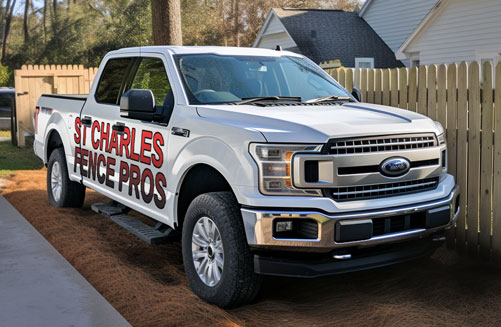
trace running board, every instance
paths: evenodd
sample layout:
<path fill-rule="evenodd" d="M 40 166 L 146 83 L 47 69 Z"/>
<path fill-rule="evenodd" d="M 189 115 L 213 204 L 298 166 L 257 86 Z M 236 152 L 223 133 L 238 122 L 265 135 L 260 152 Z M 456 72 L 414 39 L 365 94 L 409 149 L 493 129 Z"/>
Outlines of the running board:
<path fill-rule="evenodd" d="M 127 214 L 130 209 L 115 201 L 111 201 L 110 203 L 99 203 L 91 205 L 91 209 L 97 213 L 99 213 L 107 217 L 120 226 L 144 241 L 153 245 L 169 243 L 178 238 L 177 233 L 171 228 L 161 223 L 157 223 L 154 228 L 137 219 Z"/>

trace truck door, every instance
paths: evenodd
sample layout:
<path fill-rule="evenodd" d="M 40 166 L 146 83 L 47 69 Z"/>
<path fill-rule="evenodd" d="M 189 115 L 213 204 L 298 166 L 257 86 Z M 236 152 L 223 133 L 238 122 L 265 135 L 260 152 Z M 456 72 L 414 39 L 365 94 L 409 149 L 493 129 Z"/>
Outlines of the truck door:
<path fill-rule="evenodd" d="M 114 168 L 118 160 L 117 153 L 110 148 L 113 121 L 119 116 L 119 100 L 127 75 L 134 63 L 134 57 L 119 57 L 108 59 L 101 70 L 97 87 L 93 87 L 85 105 L 80 114 L 80 125 L 81 149 L 76 149 L 75 158 L 75 166 L 79 165 L 83 184 L 118 201 L 115 197 L 116 190 Z"/>
<path fill-rule="evenodd" d="M 174 100 L 162 55 L 150 57 L 115 58 L 108 60 L 101 76 L 93 99 L 94 103 L 87 103 L 81 114 L 82 124 L 86 126 L 83 138 L 81 158 L 82 164 L 82 179 L 84 184 L 117 201 L 162 222 L 170 223 L 165 215 L 166 195 L 166 149 L 168 133 L 167 124 L 174 105 Z M 155 122 L 139 120 L 121 117 L 119 104 L 121 95 L 131 88 L 152 90 L 158 112 L 162 113 Z"/>
<path fill-rule="evenodd" d="M 120 164 L 117 164 L 118 182 L 118 191 L 122 197 L 128 200 L 125 204 L 136 208 L 147 215 L 169 224 L 168 219 L 165 214 L 166 197 L 167 147 L 167 139 L 169 135 L 168 122 L 174 106 L 174 99 L 164 62 L 160 57 L 146 57 L 138 58 L 137 62 L 128 79 L 124 88 L 124 93 L 130 89 L 142 89 L 151 90 L 155 99 L 155 104 L 160 117 L 154 121 L 144 121 L 122 117 L 117 117 L 113 126 L 123 126 L 125 138 L 130 138 L 130 145 L 122 144 L 120 152 Z"/>

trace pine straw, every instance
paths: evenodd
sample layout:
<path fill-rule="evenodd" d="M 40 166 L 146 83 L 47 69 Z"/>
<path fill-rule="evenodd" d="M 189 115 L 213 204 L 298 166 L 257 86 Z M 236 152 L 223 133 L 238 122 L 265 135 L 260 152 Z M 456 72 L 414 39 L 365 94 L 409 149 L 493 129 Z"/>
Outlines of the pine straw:
<path fill-rule="evenodd" d="M 90 204 L 107 199 L 89 190 L 84 209 L 56 209 L 48 206 L 45 182 L 45 170 L 18 172 L 1 192 L 58 251 L 134 326 L 362 326 L 496 326 L 501 324 L 501 270 L 463 259 L 445 249 L 440 249 L 432 258 L 375 270 L 317 279 L 266 278 L 259 298 L 253 304 L 226 311 L 200 301 L 190 290 L 183 269 L 179 243 L 154 247 L 147 245 L 102 216 L 94 214 L 90 209 Z"/>

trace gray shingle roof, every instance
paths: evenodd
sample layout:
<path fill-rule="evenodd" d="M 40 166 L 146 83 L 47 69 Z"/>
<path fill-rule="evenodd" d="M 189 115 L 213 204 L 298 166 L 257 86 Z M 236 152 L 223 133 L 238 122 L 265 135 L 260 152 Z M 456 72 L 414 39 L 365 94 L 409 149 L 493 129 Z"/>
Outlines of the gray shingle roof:
<path fill-rule="evenodd" d="M 274 8 L 275 12 L 297 45 L 301 53 L 317 63 L 334 59 L 339 59 L 344 67 L 355 67 L 355 57 L 373 57 L 375 68 L 402 67 L 401 61 L 396 60 L 395 55 L 371 27 L 355 12 L 347 12 L 340 10 L 300 9 Z"/>

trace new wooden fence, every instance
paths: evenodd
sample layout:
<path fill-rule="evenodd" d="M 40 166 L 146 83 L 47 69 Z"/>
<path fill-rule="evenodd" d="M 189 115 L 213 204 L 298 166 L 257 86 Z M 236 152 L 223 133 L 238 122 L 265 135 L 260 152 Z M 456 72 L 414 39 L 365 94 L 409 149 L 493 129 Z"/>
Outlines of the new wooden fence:
<path fill-rule="evenodd" d="M 41 94 L 87 94 L 98 68 L 85 68 L 81 65 L 23 65 L 20 70 L 15 70 L 14 74 L 16 95 L 16 128 L 17 142 L 19 146 L 25 146 L 24 132 L 34 133 L 33 117 L 36 103 Z"/>
<path fill-rule="evenodd" d="M 455 176 L 461 188 L 461 212 L 454 230 L 450 231 L 449 245 L 461 252 L 466 252 L 486 258 L 490 256 L 498 260 L 501 258 L 501 62 L 494 69 L 488 61 L 481 68 L 477 62 L 459 64 L 422 66 L 416 68 L 378 69 L 340 69 L 327 71 L 350 91 L 356 86 L 361 92 L 362 102 L 389 105 L 421 113 L 441 122 L 447 132 L 448 154 L 448 171 Z"/>

